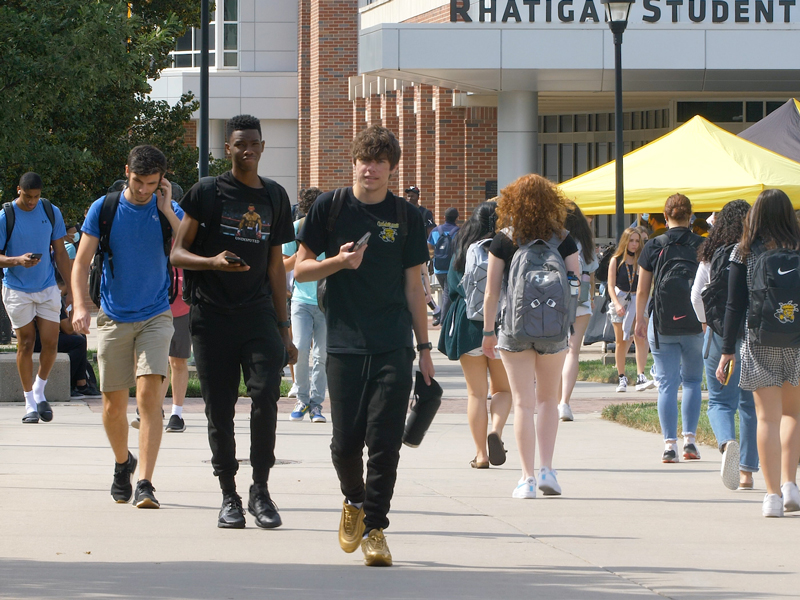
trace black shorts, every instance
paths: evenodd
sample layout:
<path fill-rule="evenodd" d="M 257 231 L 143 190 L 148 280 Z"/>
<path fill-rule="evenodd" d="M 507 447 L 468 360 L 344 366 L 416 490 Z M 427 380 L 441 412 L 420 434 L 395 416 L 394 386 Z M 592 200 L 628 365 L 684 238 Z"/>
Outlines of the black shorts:
<path fill-rule="evenodd" d="M 191 338 L 189 330 L 189 314 L 179 317 L 173 318 L 174 333 L 170 343 L 169 353 L 169 357 L 183 359 L 188 359 L 191 355 Z"/>

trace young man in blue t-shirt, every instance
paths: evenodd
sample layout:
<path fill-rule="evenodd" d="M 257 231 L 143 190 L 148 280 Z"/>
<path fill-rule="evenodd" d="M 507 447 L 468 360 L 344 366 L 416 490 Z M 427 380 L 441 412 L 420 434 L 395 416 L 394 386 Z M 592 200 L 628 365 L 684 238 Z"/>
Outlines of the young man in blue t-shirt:
<path fill-rule="evenodd" d="M 153 146 L 136 146 L 129 154 L 126 169 L 127 185 L 120 197 L 108 239 L 113 265 L 108 255 L 104 256 L 101 284 L 101 307 L 97 316 L 100 387 L 103 397 L 103 421 L 116 461 L 111 494 L 117 503 L 126 503 L 134 496 L 134 505 L 139 508 L 160 508 L 151 482 L 162 435 L 162 382 L 168 373 L 168 354 L 173 328 L 168 294 L 169 278 L 159 211 L 168 219 L 174 237 L 183 212 L 172 200 L 172 186 L 164 177 L 168 163 L 162 152 Z M 85 290 L 90 264 L 99 244 L 101 211 L 105 196 L 92 203 L 82 228 L 83 234 L 75 262 L 72 280 L 74 289 Z M 127 411 L 129 387 L 137 388 L 137 403 L 141 421 L 139 436 L 141 467 L 134 495 L 130 481 L 138 460 L 128 451 L 128 430 Z M 76 294 L 73 324 L 76 332 L 89 334 L 91 318 L 83 292 Z"/>
<path fill-rule="evenodd" d="M 454 207 L 449 207 L 445 212 L 445 223 L 434 228 L 430 233 L 428 239 L 429 250 L 433 255 L 433 261 L 434 273 L 442 289 L 442 306 L 439 315 L 434 318 L 433 326 L 445 318 L 450 306 L 449 289 L 447 282 L 447 275 L 455 244 L 453 239 L 460 229 L 456 223 L 459 216 L 458 210 Z M 437 244 L 445 235 L 449 240 L 449 244 L 445 244 L 437 251 Z"/>
<path fill-rule="evenodd" d="M 18 188 L 19 197 L 8 206 L 14 213 L 14 227 L 8 240 L 6 208 L 0 214 L 0 248 L 5 248 L 4 255 L 0 257 L 0 266 L 4 268 L 5 279 L 2 294 L 7 313 L 17 336 L 17 365 L 25 397 L 26 412 L 22 423 L 50 422 L 53 417 L 52 409 L 45 398 L 44 391 L 50 371 L 56 359 L 61 307 L 61 293 L 57 285 L 51 257 L 51 248 L 57 265 L 65 280 L 69 281 L 71 264 L 63 243 L 67 231 L 60 210 L 52 206 L 53 222 L 40 195 L 43 185 L 40 175 L 29 171 L 21 177 Z M 34 381 L 33 368 L 33 355 L 38 325 L 42 346 L 39 358 L 39 369 Z M 71 289 L 67 283 L 67 305 L 71 302 Z"/>

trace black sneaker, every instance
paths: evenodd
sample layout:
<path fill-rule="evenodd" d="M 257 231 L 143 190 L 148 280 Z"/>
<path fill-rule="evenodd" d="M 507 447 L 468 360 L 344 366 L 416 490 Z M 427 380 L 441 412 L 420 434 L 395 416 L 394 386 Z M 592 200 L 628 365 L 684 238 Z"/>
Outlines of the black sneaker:
<path fill-rule="evenodd" d="M 72 388 L 70 392 L 70 399 L 79 399 L 84 398 L 84 395 L 80 392 L 79 392 L 77 388 Z"/>
<path fill-rule="evenodd" d="M 87 383 L 86 385 L 76 387 L 76 391 L 84 397 L 97 399 L 102 398 L 101 392 L 91 384 Z"/>
<path fill-rule="evenodd" d="M 234 493 L 223 494 L 223 499 L 222 506 L 219 513 L 218 520 L 218 528 L 228 528 L 241 529 L 245 528 L 245 512 L 242 505 L 242 501 L 240 496 L 234 492 Z"/>
<path fill-rule="evenodd" d="M 277 507 L 270 497 L 266 484 L 253 484 L 250 488 L 248 511 L 256 517 L 256 523 L 258 527 L 270 529 L 280 527 L 282 523 Z"/>
<path fill-rule="evenodd" d="M 111 494 L 116 503 L 126 503 L 130 501 L 133 491 L 130 479 L 136 468 L 138 461 L 129 451 L 127 462 L 120 464 L 115 462 L 114 477 L 111 489 Z"/>
<path fill-rule="evenodd" d="M 37 409 L 40 419 L 44 422 L 48 422 L 52 421 L 53 417 L 53 412 L 49 403 L 45 400 L 37 403 Z"/>
<path fill-rule="evenodd" d="M 186 427 L 184 420 L 180 416 L 173 414 L 170 418 L 168 423 L 165 429 L 166 432 L 181 432 L 185 431 Z"/>
<path fill-rule="evenodd" d="M 149 508 L 156 509 L 160 508 L 160 504 L 154 496 L 155 489 L 149 480 L 144 479 L 137 481 L 133 504 L 137 508 Z"/>
<path fill-rule="evenodd" d="M 22 419 L 22 423 L 31 424 L 35 424 L 39 422 L 39 415 L 37 411 L 32 411 L 27 413 Z"/>

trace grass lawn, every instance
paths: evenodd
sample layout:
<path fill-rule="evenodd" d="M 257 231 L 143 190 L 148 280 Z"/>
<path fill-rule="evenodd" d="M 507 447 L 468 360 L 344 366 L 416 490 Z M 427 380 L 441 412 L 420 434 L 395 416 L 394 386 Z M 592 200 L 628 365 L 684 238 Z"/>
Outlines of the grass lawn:
<path fill-rule="evenodd" d="M 636 404 L 622 404 L 605 406 L 601 414 L 602 418 L 645 431 L 657 433 L 661 431 L 656 403 L 638 403 Z M 696 435 L 698 442 L 716 447 L 717 443 L 709 422 L 707 414 L 707 401 L 703 399 Z M 678 405 L 678 432 L 681 432 L 682 422 L 680 410 L 681 404 L 679 400 Z M 738 412 L 735 418 L 736 435 L 738 440 L 739 423 Z"/>
<path fill-rule="evenodd" d="M 599 383 L 605 383 L 618 384 L 618 374 L 615 365 L 604 365 L 601 360 L 589 360 L 587 361 L 580 361 L 577 380 Z M 629 385 L 635 384 L 636 378 L 636 369 L 634 364 L 626 364 L 626 374 L 628 377 Z M 652 355 L 648 355 L 645 371 L 645 373 L 650 379 L 650 369 L 653 364 L 653 359 Z M 707 390 L 705 375 L 705 369 L 703 372 L 702 390 Z"/>

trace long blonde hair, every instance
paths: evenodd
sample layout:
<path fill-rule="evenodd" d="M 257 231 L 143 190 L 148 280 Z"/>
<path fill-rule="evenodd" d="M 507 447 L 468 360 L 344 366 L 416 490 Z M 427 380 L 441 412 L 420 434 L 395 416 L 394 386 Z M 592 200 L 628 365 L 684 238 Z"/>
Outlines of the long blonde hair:
<path fill-rule="evenodd" d="M 617 248 L 611 258 L 616 259 L 617 268 L 619 267 L 620 261 L 620 257 L 624 258 L 626 254 L 629 242 L 632 235 L 635 234 L 639 236 L 640 240 L 639 246 L 634 255 L 634 267 L 638 268 L 638 261 L 643 248 L 642 237 L 641 233 L 635 228 L 626 228 L 621 235 L 620 242 L 617 247 Z"/>

